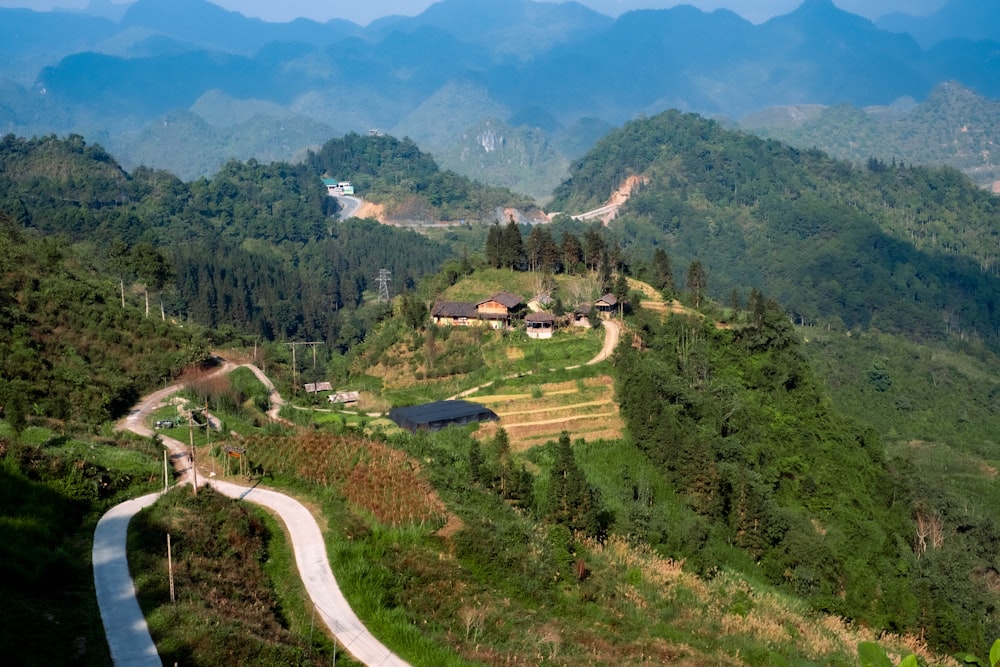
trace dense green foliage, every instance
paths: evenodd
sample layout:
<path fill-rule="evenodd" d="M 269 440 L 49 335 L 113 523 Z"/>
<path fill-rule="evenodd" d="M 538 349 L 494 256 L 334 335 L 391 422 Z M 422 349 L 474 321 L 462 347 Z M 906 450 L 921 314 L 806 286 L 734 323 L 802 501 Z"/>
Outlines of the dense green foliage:
<path fill-rule="evenodd" d="M 598 205 L 631 174 L 649 179 L 622 208 L 611 229 L 632 264 L 648 263 L 655 248 L 663 248 L 678 268 L 700 260 L 709 279 L 709 292 L 721 301 L 735 289 L 744 300 L 751 285 L 776 298 L 798 321 L 901 332 L 920 338 L 953 337 L 997 343 L 1000 326 L 1000 288 L 995 269 L 1000 202 L 951 169 L 908 167 L 874 160 L 862 169 L 830 158 L 816 150 L 803 151 L 724 129 L 713 121 L 672 111 L 634 122 L 603 139 L 593 151 L 574 165 L 572 178 L 559 187 L 554 207 L 581 211 Z"/>
<path fill-rule="evenodd" d="M 888 443 L 887 458 L 906 492 L 914 526 L 913 547 L 919 558 L 913 572 L 921 587 L 948 593 L 955 604 L 996 624 L 996 602 L 985 592 L 993 589 L 991 581 L 1000 567 L 994 547 L 999 534 L 995 508 L 1000 501 L 995 481 L 997 464 L 996 425 L 1000 387 L 996 358 L 982 353 L 978 358 L 935 346 L 919 345 L 887 335 L 849 336 L 810 327 L 802 330 L 809 342 L 802 347 L 841 410 L 876 426 Z M 934 614 L 934 623 L 945 621 L 943 614 Z"/>
<path fill-rule="evenodd" d="M 412 287 L 423 274 L 436 271 L 447 252 L 439 245 L 410 232 L 358 220 L 332 225 L 333 200 L 326 196 L 320 177 L 305 165 L 228 162 L 213 178 L 184 183 L 168 173 L 139 167 L 131 174 L 124 173 L 101 148 L 87 145 L 80 137 L 23 140 L 8 134 L 0 143 L 0 209 L 19 225 L 84 246 L 96 267 L 123 287 L 141 284 L 164 304 L 167 314 L 213 327 L 227 325 L 266 339 L 321 339 L 345 348 L 364 333 L 370 321 L 344 312 L 358 308 L 381 267 L 391 271 L 395 291 Z M 164 271 L 150 271 L 150 266 L 160 265 Z"/>
<path fill-rule="evenodd" d="M 667 528 L 649 529 L 649 516 L 630 530 L 671 553 L 709 569 L 725 563 L 738 567 L 742 559 L 726 554 L 726 546 L 737 546 L 757 564 L 751 571 L 787 588 L 821 609 L 897 631 L 922 632 L 936 645 L 951 650 L 981 646 L 1000 631 L 993 609 L 993 596 L 975 584 L 974 570 L 994 566 L 990 545 L 995 543 L 993 522 L 981 518 L 970 526 L 976 533 L 955 540 L 954 549 L 919 550 L 913 526 L 932 515 L 927 504 L 940 505 L 916 488 L 920 478 L 886 459 L 884 443 L 875 432 L 837 414 L 799 349 L 797 337 L 775 303 L 760 300 L 733 328 L 720 329 L 697 319 L 639 317 L 638 330 L 644 349 L 620 347 L 615 366 L 621 411 L 637 444 L 666 477 L 688 510 L 698 517 L 679 534 Z M 636 491 L 634 515 L 641 517 L 645 495 Z"/>
<path fill-rule="evenodd" d="M 479 220 L 494 219 L 496 209 L 511 206 L 529 208 L 533 205 L 529 199 L 515 195 L 505 188 L 485 186 L 450 171 L 442 171 L 430 155 L 422 152 L 411 140 L 382 135 L 363 136 L 351 133 L 341 138 L 331 139 L 317 152 L 309 154 L 306 162 L 315 172 L 335 178 L 351 180 L 357 191 L 374 200 L 388 202 L 394 217 L 405 219 Z"/>
<path fill-rule="evenodd" d="M 147 491 L 161 483 L 160 448 L 148 440 L 81 441 L 32 426 L 19 436 L 0 422 L 0 599 L 0 653 L 8 665 L 110 665 L 107 645 L 96 601 L 90 555 L 93 531 L 101 514 L 118 502 Z"/>
<path fill-rule="evenodd" d="M 146 389 L 178 374 L 185 367 L 207 361 L 210 341 L 198 327 L 181 328 L 145 315 L 137 306 L 122 307 L 114 284 L 100 277 L 93 257 L 81 256 L 54 238 L 37 239 L 0 218 L 0 404 L 3 416 L 17 429 L 31 416 L 87 424 L 93 427 L 125 412 Z"/>

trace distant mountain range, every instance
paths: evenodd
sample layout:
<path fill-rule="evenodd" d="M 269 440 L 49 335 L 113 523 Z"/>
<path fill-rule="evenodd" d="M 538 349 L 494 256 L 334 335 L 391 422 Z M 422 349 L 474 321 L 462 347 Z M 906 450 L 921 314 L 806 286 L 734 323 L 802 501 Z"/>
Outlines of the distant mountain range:
<path fill-rule="evenodd" d="M 544 198 L 564 176 L 569 162 L 581 156 L 605 131 L 630 119 L 672 108 L 736 120 L 769 107 L 793 105 L 887 106 L 901 98 L 922 101 L 943 81 L 953 81 L 987 99 L 1000 97 L 1000 59 L 995 58 L 1000 23 L 994 3 L 953 0 L 933 18 L 887 16 L 875 23 L 839 9 L 829 0 L 806 0 L 792 13 L 755 25 L 724 9 L 707 14 L 690 6 L 628 12 L 614 20 L 574 3 L 544 3 L 527 0 L 441 0 L 416 17 L 389 17 L 363 28 L 346 21 L 269 23 L 225 10 L 204 0 L 137 0 L 116 21 L 102 4 L 99 15 L 0 8 L 0 132 L 32 135 L 78 133 L 105 146 L 127 166 L 141 163 L 172 170 L 185 179 L 210 173 L 229 158 L 292 159 L 334 135 L 376 129 L 412 139 L 449 169 Z M 895 32 L 901 25 L 918 37 Z"/>
<path fill-rule="evenodd" d="M 892 105 L 861 108 L 851 106 L 791 105 L 766 109 L 743 117 L 739 127 L 762 136 L 776 139 L 801 148 L 818 148 L 834 156 L 861 164 L 872 158 L 911 165 L 948 165 L 960 170 L 981 186 L 988 187 L 1000 180 L 1000 148 L 996 145 L 1000 127 L 1000 102 L 986 99 L 956 82 L 944 82 L 935 88 L 927 98 L 919 104 L 911 98 L 900 99 Z"/>

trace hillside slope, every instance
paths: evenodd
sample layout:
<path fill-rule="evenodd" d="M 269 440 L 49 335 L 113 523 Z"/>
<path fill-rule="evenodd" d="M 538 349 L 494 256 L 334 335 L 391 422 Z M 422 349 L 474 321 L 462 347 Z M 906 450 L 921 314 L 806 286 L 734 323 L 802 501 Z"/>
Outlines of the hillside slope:
<path fill-rule="evenodd" d="M 887 163 L 898 162 L 909 165 L 947 165 L 959 170 L 979 185 L 989 187 L 1000 178 L 1000 156 L 996 156 L 995 139 L 1000 130 L 1000 103 L 978 95 L 972 90 L 955 82 L 939 84 L 923 102 L 901 100 L 892 105 L 859 109 L 847 106 L 825 107 L 814 105 L 804 108 L 794 106 L 765 110 L 742 119 L 739 126 L 765 137 L 774 138 L 803 149 L 818 148 L 836 157 L 862 165 L 873 157 Z"/>
<path fill-rule="evenodd" d="M 622 207 L 610 230 L 633 262 L 648 264 L 653 249 L 663 248 L 678 268 L 698 259 L 708 274 L 709 291 L 721 301 L 746 300 L 749 287 L 756 287 L 783 304 L 796 321 L 901 332 L 912 336 L 998 343 L 997 221 L 1000 202 L 951 169 L 911 167 L 874 160 L 859 168 L 831 158 L 817 150 L 800 150 L 726 129 L 711 120 L 668 111 L 655 117 L 632 122 L 599 142 L 593 151 L 574 165 L 571 177 L 558 188 L 552 208 L 583 211 L 601 204 L 629 176 L 640 175 L 647 181 Z"/>

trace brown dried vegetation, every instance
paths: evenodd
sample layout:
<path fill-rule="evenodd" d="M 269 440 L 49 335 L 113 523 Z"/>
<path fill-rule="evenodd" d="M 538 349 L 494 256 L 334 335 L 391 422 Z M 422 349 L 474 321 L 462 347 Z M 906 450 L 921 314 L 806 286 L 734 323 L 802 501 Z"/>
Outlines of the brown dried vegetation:
<path fill-rule="evenodd" d="M 247 442 L 248 453 L 254 461 L 259 461 L 265 470 L 279 470 L 320 485 L 339 489 L 354 507 L 367 513 L 381 523 L 393 526 L 429 522 L 445 522 L 447 515 L 446 508 L 431 485 L 420 474 L 419 462 L 381 442 L 359 436 L 301 432 L 296 435 L 278 438 L 268 437 L 255 438 Z"/>

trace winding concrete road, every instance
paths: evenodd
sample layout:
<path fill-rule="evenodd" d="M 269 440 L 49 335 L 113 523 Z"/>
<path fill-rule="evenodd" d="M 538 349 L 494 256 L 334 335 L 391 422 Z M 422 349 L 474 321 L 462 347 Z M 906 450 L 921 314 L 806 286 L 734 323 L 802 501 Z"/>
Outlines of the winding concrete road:
<path fill-rule="evenodd" d="M 278 492 L 254 487 L 246 487 L 219 480 L 209 480 L 203 473 L 198 480 L 200 485 L 207 484 L 226 496 L 247 500 L 266 507 L 278 514 L 289 533 L 299 574 L 319 615 L 344 649 L 363 664 L 372 666 L 409 667 L 407 663 L 378 641 L 362 624 L 342 594 L 332 572 L 321 531 L 310 512 L 296 500 Z M 104 514 L 95 530 L 92 554 L 96 594 L 113 662 L 117 665 L 161 665 L 160 660 L 135 595 L 134 585 L 128 569 L 126 544 L 128 523 L 136 513 L 155 502 L 161 493 L 154 493 L 119 504 Z M 181 389 L 183 385 L 174 385 L 157 391 L 143 398 L 133 411 L 116 426 L 116 430 L 128 430 L 144 436 L 153 436 L 153 431 L 145 424 L 152 412 L 170 396 Z M 190 484 L 194 477 L 186 443 L 161 435 L 182 484 Z M 282 402 L 269 379 L 255 366 L 246 364 L 271 391 L 272 410 L 275 416 Z M 226 363 L 214 373 L 229 373 L 237 365 Z"/>

